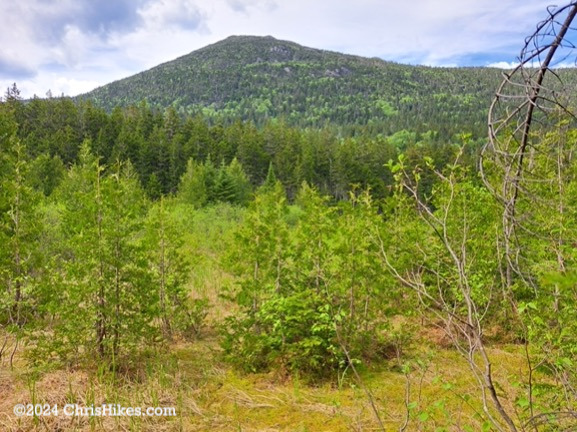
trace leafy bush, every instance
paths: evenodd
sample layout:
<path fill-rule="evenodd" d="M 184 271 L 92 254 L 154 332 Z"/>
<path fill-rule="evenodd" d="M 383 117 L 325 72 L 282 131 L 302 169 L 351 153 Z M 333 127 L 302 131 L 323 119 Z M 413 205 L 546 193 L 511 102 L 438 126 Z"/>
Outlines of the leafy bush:
<path fill-rule="evenodd" d="M 267 369 L 272 366 L 290 372 L 299 372 L 310 376 L 323 377 L 343 365 L 345 361 L 344 355 L 338 344 L 335 321 L 330 310 L 330 306 L 322 297 L 312 292 L 302 291 L 288 296 L 276 297 L 264 302 L 258 312 L 252 317 L 237 318 L 232 316 L 227 320 L 223 345 L 228 359 L 244 370 L 253 372 Z"/>
<path fill-rule="evenodd" d="M 388 323 L 387 316 L 393 309 L 388 306 L 394 295 L 386 283 L 375 255 L 378 251 L 368 235 L 377 214 L 367 195 L 360 199 L 355 198 L 339 208 L 330 206 L 327 199 L 305 184 L 297 199 L 297 206 L 288 207 L 279 183 L 262 189 L 251 206 L 229 252 L 228 265 L 238 278 L 236 287 L 228 297 L 240 307 L 241 315 L 227 318 L 223 330 L 224 336 L 222 344 L 227 358 L 243 370 L 257 371 L 275 368 L 319 378 L 326 377 L 361 360 L 379 357 L 386 351 L 387 342 L 386 331 Z"/>

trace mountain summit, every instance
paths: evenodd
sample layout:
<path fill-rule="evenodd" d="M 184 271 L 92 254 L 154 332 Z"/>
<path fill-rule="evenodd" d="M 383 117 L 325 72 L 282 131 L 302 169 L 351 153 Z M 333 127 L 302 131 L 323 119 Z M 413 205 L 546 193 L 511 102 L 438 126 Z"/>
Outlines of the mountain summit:
<path fill-rule="evenodd" d="M 390 133 L 404 128 L 425 130 L 464 125 L 471 131 L 484 129 L 486 108 L 501 76 L 499 70 L 483 68 L 439 68 L 403 65 L 374 58 L 367 58 L 305 47 L 289 41 L 278 40 L 272 37 L 232 36 L 224 40 L 138 74 L 106 85 L 82 96 L 108 109 L 118 105 L 136 104 L 145 99 L 152 106 L 162 107 L 173 106 L 181 112 L 248 120 L 259 122 L 272 118 L 282 118 L 289 123 L 304 126 L 319 126 L 329 123 L 333 124 L 377 127 L 382 133 Z"/>

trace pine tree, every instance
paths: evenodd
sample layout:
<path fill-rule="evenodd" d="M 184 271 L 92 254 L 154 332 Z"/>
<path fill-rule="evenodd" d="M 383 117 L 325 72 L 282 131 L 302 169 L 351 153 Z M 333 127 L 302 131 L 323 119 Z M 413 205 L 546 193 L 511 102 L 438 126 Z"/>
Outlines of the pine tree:
<path fill-rule="evenodd" d="M 104 353 L 109 355 L 113 361 L 121 354 L 128 354 L 134 350 L 141 350 L 144 340 L 154 339 L 155 333 L 154 322 L 158 314 L 158 298 L 156 290 L 152 289 L 151 278 L 145 247 L 138 241 L 146 210 L 144 193 L 140 187 L 136 173 L 130 163 L 117 162 L 113 167 L 111 174 L 102 184 L 103 201 L 105 213 L 102 228 L 102 240 L 105 244 L 108 253 L 106 265 L 108 271 L 104 272 L 105 283 L 109 290 L 105 294 L 104 321 L 107 333 L 103 344 L 105 349 Z"/>
<path fill-rule="evenodd" d="M 285 192 L 278 181 L 271 191 L 260 190 L 251 204 L 243 224 L 236 233 L 234 245 L 230 248 L 226 261 L 231 271 L 238 276 L 238 288 L 232 292 L 231 298 L 239 306 L 240 312 L 237 316 L 229 318 L 223 342 L 226 354 L 232 361 L 249 370 L 257 370 L 266 367 L 272 359 L 268 356 L 272 344 L 282 343 L 277 340 L 265 342 L 269 337 L 270 323 L 265 324 L 266 319 L 260 315 L 266 311 L 266 305 L 288 289 L 291 248 L 287 223 L 285 219 L 287 210 Z M 270 319 L 274 318 L 274 313 L 267 315 Z"/>
<path fill-rule="evenodd" d="M 162 186 L 155 172 L 148 179 L 146 187 L 146 192 L 148 197 L 153 200 L 158 200 L 162 195 Z"/>
<path fill-rule="evenodd" d="M 65 168 L 61 159 L 56 155 L 52 157 L 46 154 L 41 154 L 31 162 L 29 173 L 29 184 L 37 191 L 42 192 L 44 196 L 49 196 L 62 180 L 65 174 Z"/>
<path fill-rule="evenodd" d="M 287 211 L 286 196 L 281 185 L 278 181 L 272 190 L 259 192 L 250 206 L 244 223 L 237 233 L 235 243 L 236 249 L 230 251 L 229 262 L 234 272 L 242 275 L 241 288 L 236 297 L 240 305 L 247 308 L 251 313 L 255 313 L 264 299 L 268 298 L 271 292 L 278 292 L 282 290 L 284 285 L 284 269 L 287 264 L 290 253 L 288 226 L 285 219 Z"/>

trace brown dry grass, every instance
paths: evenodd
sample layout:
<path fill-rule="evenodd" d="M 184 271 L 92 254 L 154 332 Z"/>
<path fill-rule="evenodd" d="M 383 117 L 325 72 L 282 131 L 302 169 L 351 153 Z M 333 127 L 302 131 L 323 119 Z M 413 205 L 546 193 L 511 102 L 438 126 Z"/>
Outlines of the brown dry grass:
<path fill-rule="evenodd" d="M 210 340 L 175 343 L 168 352 L 151 359 L 149 365 L 143 365 L 139 378 L 76 370 L 56 370 L 37 373 L 27 367 L 20 352 L 12 372 L 4 360 L 0 373 L 0 431 L 285 431 L 369 431 L 379 429 L 364 393 L 355 382 L 345 376 L 340 387 L 327 383 L 315 386 L 306 385 L 298 380 L 269 374 L 242 375 L 221 362 L 217 342 Z M 449 430 L 458 430 L 466 424 L 479 431 L 483 425 L 478 415 L 481 411 L 478 395 L 466 364 L 454 351 L 436 348 L 419 366 L 415 362 L 410 376 L 410 401 L 414 404 L 408 431 L 427 431 L 445 427 Z M 67 403 L 76 403 L 83 406 L 117 403 L 123 406 L 175 406 L 177 417 L 109 417 L 89 418 L 60 416 L 32 418 L 28 417 L 17 418 L 12 411 L 15 404 L 32 402 L 62 406 Z M 387 430 L 398 430 L 407 413 L 405 405 L 406 378 L 392 363 L 363 371 L 364 382 L 371 389 Z M 523 359 L 518 347 L 513 347 L 511 352 L 494 348 L 491 353 L 495 360 L 495 374 L 500 383 L 512 382 L 524 374 Z M 504 385 L 501 389 L 503 400 L 511 408 L 519 390 Z"/>

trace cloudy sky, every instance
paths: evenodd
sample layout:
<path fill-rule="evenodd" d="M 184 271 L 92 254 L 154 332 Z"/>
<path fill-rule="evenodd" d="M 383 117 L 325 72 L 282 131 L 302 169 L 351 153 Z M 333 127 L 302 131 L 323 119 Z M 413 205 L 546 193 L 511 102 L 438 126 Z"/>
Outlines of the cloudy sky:
<path fill-rule="evenodd" d="M 35 94 L 43 98 L 49 89 L 55 95 L 75 95 L 173 59 L 232 35 L 268 35 L 313 47 L 413 64 L 452 66 L 469 66 L 503 65 L 515 61 L 525 37 L 534 30 L 536 23 L 547 17 L 546 8 L 552 0 L 198 0 L 0 0 L 0 16 L 4 17 L 0 31 L 0 84 L 2 92 L 15 81 L 25 98 Z"/>

